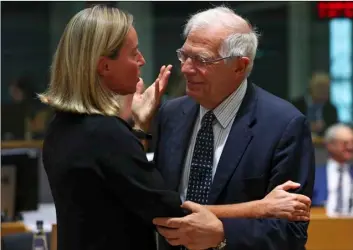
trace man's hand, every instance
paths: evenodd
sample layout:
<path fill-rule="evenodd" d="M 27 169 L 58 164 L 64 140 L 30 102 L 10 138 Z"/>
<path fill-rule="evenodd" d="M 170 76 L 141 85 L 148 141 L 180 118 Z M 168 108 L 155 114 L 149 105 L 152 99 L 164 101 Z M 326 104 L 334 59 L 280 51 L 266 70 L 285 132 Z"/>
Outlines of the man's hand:
<path fill-rule="evenodd" d="M 174 246 L 183 245 L 189 249 L 206 249 L 219 246 L 217 245 L 224 240 L 224 231 L 222 222 L 211 212 L 205 207 L 196 203 L 186 201 L 182 206 L 182 208 L 189 210 L 193 213 L 181 218 L 155 218 L 153 222 L 157 227 L 158 232 L 165 237 L 169 244 Z"/>
<path fill-rule="evenodd" d="M 300 184 L 291 181 L 287 181 L 286 183 L 280 185 L 275 188 L 262 200 L 264 203 L 265 215 L 268 217 L 272 217 L 288 219 L 294 221 L 308 221 L 310 218 L 310 210 L 311 202 L 310 198 L 300 194 L 288 193 L 287 190 L 300 188 Z"/>
<path fill-rule="evenodd" d="M 172 66 L 168 65 L 167 67 L 163 65 L 160 70 L 160 72 L 157 78 L 153 84 L 144 91 L 144 85 L 142 79 L 138 82 L 136 88 L 136 92 L 133 97 L 131 110 L 133 118 L 135 122 L 141 129 L 146 130 L 149 126 L 152 119 L 160 103 L 162 97 L 166 89 L 171 71 Z"/>

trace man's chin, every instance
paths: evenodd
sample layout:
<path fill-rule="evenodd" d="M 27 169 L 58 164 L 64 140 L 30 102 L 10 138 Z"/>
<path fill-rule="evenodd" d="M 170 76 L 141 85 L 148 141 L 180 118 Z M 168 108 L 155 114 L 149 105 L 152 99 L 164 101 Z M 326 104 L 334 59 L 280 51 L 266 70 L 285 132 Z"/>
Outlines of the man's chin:
<path fill-rule="evenodd" d="M 186 95 L 187 95 L 192 98 L 196 98 L 200 96 L 200 91 L 196 89 L 190 88 L 187 87 L 186 90 Z"/>

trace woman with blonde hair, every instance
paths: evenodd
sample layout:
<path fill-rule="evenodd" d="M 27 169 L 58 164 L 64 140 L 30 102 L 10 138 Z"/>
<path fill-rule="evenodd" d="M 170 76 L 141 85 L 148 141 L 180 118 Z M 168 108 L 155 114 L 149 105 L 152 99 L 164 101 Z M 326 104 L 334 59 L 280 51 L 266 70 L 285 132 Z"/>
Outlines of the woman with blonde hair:
<path fill-rule="evenodd" d="M 61 38 L 52 62 L 50 85 L 47 91 L 39 96 L 42 101 L 55 109 L 55 116 L 48 129 L 43 146 L 43 162 L 49 181 L 56 208 L 58 233 L 58 250 L 98 250 L 115 249 L 134 250 L 138 249 L 151 250 L 156 249 L 152 220 L 156 217 L 183 217 L 186 212 L 180 207 L 181 203 L 178 193 L 166 189 L 161 175 L 147 159 L 142 146 L 134 130 L 120 117 L 122 96 L 133 94 L 133 109 L 138 111 L 137 119 L 139 139 L 149 137 L 141 130 L 146 130 L 164 91 L 170 74 L 171 66 L 163 66 L 156 81 L 142 93 L 143 83 L 140 78 L 140 68 L 146 63 L 138 48 L 138 40 L 131 15 L 112 7 L 95 6 L 81 11 L 70 20 Z M 218 214 L 218 206 L 207 207 L 203 208 L 213 216 L 212 212 L 220 216 L 247 216 L 247 210 L 258 216 L 275 216 L 297 220 L 308 219 L 309 198 L 285 192 L 288 188 L 297 188 L 297 184 L 290 183 L 273 190 L 263 201 L 232 205 L 223 209 L 223 215 Z"/>
<path fill-rule="evenodd" d="M 180 216 L 184 215 L 181 209 L 179 196 L 174 192 L 162 189 L 161 176 L 147 161 L 139 142 L 128 125 L 118 117 L 122 101 L 121 96 L 134 93 L 139 80 L 140 68 L 146 63 L 138 48 L 137 34 L 132 25 L 133 17 L 117 9 L 103 6 L 96 6 L 81 11 L 70 20 L 61 38 L 52 62 L 50 84 L 47 92 L 39 95 L 40 99 L 56 110 L 55 116 L 48 129 L 43 146 L 43 162 L 49 181 L 56 208 L 58 232 L 58 249 L 68 250 L 93 249 L 155 249 L 153 238 L 152 219 L 156 216 Z M 169 76 L 171 67 L 162 67 L 160 78 L 161 82 L 166 82 Z M 159 78 L 148 91 L 156 87 L 157 92 L 152 94 L 159 94 Z"/>

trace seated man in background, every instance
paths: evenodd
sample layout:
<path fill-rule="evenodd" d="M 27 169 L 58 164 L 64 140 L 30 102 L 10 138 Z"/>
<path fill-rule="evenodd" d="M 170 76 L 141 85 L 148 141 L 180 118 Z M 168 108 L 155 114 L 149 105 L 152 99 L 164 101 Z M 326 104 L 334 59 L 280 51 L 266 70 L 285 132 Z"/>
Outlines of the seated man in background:
<path fill-rule="evenodd" d="M 336 108 L 331 103 L 329 99 L 330 89 L 330 80 L 329 76 L 325 73 L 315 73 L 312 77 L 309 88 L 309 95 L 301 97 L 292 101 L 293 105 L 297 107 L 307 118 L 310 123 L 310 127 L 312 132 L 318 135 L 322 135 L 326 128 L 334 124 L 338 121 Z"/>
<path fill-rule="evenodd" d="M 326 206 L 327 216 L 335 216 L 353 214 L 352 200 L 353 198 L 353 166 L 348 162 L 352 160 L 353 156 L 353 132 L 351 128 L 342 124 L 335 124 L 327 129 L 325 136 L 325 143 L 329 156 L 327 163 L 323 166 L 317 166 L 316 171 L 314 190 L 312 202 L 313 206 Z"/>
<path fill-rule="evenodd" d="M 1 111 L 2 115 L 5 119 L 2 120 L 2 140 L 19 140 L 42 139 L 44 135 L 47 126 L 52 116 L 52 110 L 41 104 L 36 95 L 39 84 L 30 73 L 26 73 L 11 82 L 8 87 L 9 94 L 11 101 L 8 103 L 2 103 Z"/>

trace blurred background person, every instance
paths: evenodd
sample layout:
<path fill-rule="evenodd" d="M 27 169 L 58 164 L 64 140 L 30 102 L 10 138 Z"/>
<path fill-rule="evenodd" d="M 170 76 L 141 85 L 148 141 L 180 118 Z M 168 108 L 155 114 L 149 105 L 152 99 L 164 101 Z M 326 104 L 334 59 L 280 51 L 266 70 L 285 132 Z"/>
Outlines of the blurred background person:
<path fill-rule="evenodd" d="M 351 163 L 353 156 L 353 133 L 351 128 L 343 124 L 335 124 L 328 128 L 325 134 L 325 143 L 328 153 L 328 158 L 327 163 L 322 166 L 318 166 L 316 169 L 315 181 L 312 206 L 325 206 L 326 208 L 327 215 L 332 216 L 353 214 L 352 202 L 353 196 L 353 167 Z"/>
<path fill-rule="evenodd" d="M 299 98 L 294 100 L 293 103 L 304 115 L 306 115 L 310 123 L 311 131 L 318 135 L 322 135 L 326 128 L 338 122 L 337 111 L 335 107 L 329 100 L 330 94 L 330 79 L 328 74 L 324 73 L 314 73 L 310 82 L 308 95 Z"/>
<path fill-rule="evenodd" d="M 10 102 L 6 104 L 2 104 L 2 114 L 3 120 L 2 125 L 2 131 L 3 139 L 8 140 L 13 140 L 34 139 L 40 137 L 44 134 L 45 129 L 50 116 L 50 111 L 40 102 L 36 96 L 37 89 L 34 77 L 29 74 L 25 74 L 20 77 L 12 81 L 9 85 L 8 91 L 9 89 Z"/>

